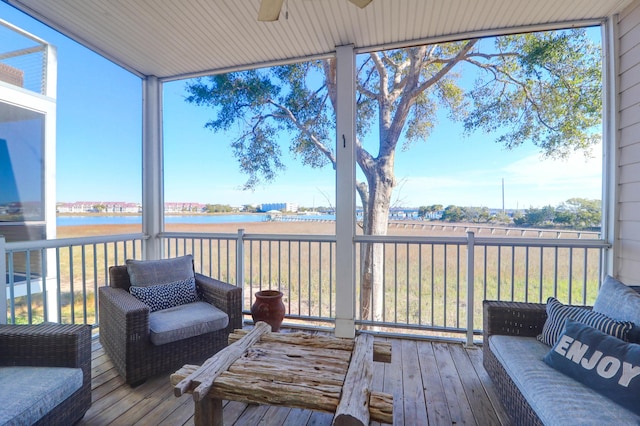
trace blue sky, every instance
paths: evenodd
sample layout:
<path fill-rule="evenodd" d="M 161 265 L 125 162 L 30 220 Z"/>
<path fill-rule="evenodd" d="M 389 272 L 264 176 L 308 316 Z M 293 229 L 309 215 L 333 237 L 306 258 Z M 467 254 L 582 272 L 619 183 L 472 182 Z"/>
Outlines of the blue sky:
<path fill-rule="evenodd" d="M 58 51 L 57 144 L 57 201 L 122 201 L 139 202 L 141 198 L 141 86 L 140 79 L 0 1 L 0 18 L 5 20 L 57 46 Z M 579 153 L 567 160 L 542 160 L 536 148 L 530 145 L 507 151 L 487 136 L 479 133 L 464 138 L 459 125 L 442 120 L 429 139 L 396 156 L 396 177 L 399 183 L 392 202 L 397 205 L 414 206 L 433 204 L 498 207 L 502 205 L 502 178 L 505 183 L 505 207 L 524 208 L 558 204 L 572 197 L 601 198 L 601 153 L 597 148 L 589 160 Z M 286 146 L 282 148 L 288 168 L 275 181 L 252 192 L 238 189 L 247 178 L 240 174 L 226 137 L 204 129 L 205 122 L 211 118 L 210 111 L 185 103 L 184 80 L 165 84 L 164 98 L 165 182 L 165 200 L 239 205 L 269 202 L 293 202 L 306 206 L 334 205 L 335 179 L 332 169 L 312 170 L 291 160 Z"/>

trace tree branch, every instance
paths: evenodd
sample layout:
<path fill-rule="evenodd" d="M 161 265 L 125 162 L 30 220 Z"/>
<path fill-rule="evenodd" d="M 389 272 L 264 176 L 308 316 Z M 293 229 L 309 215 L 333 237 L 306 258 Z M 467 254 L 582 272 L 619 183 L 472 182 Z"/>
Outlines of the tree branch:
<path fill-rule="evenodd" d="M 380 81 L 380 96 L 387 97 L 388 93 L 388 74 L 386 69 L 384 65 L 377 52 L 371 52 L 370 55 L 374 63 L 379 75 Z"/>
<path fill-rule="evenodd" d="M 414 89 L 412 95 L 416 96 L 424 91 L 433 85 L 447 74 L 458 63 L 463 60 L 468 53 L 475 45 L 480 39 L 470 39 L 467 43 L 456 55 L 447 62 L 447 64 L 434 75 Z"/>
<path fill-rule="evenodd" d="M 536 102 L 529 89 L 525 84 L 514 77 L 507 71 L 496 66 L 481 63 L 471 59 L 466 59 L 466 62 L 470 63 L 482 69 L 491 70 L 495 77 L 496 81 L 506 84 L 511 84 L 519 87 L 523 92 L 527 101 L 530 103 L 540 123 L 548 129 L 553 131 L 557 130 L 545 120 L 542 114 L 542 107 Z M 503 75 L 508 79 L 504 80 L 498 76 Z"/>
<path fill-rule="evenodd" d="M 317 138 L 308 128 L 298 121 L 292 111 L 283 105 L 276 102 L 272 99 L 268 99 L 267 102 L 274 106 L 282 112 L 284 117 L 288 118 L 296 127 L 300 132 L 304 134 L 310 139 L 314 146 L 328 158 L 332 165 L 335 170 L 336 164 L 336 159 L 333 153 L 328 147 L 319 140 Z"/>

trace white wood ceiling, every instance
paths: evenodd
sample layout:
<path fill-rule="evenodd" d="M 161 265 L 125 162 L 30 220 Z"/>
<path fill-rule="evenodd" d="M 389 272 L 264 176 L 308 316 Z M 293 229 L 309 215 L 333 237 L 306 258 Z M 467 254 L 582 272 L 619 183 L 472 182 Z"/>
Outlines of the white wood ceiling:
<path fill-rule="evenodd" d="M 329 54 L 335 50 L 335 46 L 350 44 L 361 50 L 390 46 L 410 45 L 432 39 L 455 38 L 461 35 L 498 33 L 529 26 L 563 25 L 585 20 L 599 20 L 621 11 L 631 0 L 374 0 L 366 9 L 360 9 L 346 0 L 285 0 L 279 22 L 257 22 L 260 0 L 4 0 L 135 73 L 168 79 L 210 72 L 229 70 Z"/>

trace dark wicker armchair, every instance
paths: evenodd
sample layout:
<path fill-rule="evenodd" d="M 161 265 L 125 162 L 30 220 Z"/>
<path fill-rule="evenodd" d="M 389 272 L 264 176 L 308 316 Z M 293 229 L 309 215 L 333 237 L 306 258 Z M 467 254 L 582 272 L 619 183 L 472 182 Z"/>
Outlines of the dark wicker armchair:
<path fill-rule="evenodd" d="M 149 307 L 129 293 L 130 280 L 126 265 L 109 267 L 110 285 L 99 289 L 99 307 L 100 341 L 120 375 L 124 378 L 126 383 L 134 386 L 141 383 L 149 377 L 164 372 L 169 372 L 188 363 L 199 363 L 228 345 L 228 335 L 235 329 L 242 328 L 241 288 L 196 273 L 195 278 L 198 292 L 203 295 L 203 299 L 229 315 L 229 325 L 224 329 L 177 341 L 155 346 L 149 339 Z"/>
<path fill-rule="evenodd" d="M 83 374 L 82 387 L 40 419 L 35 425 L 70 425 L 75 423 L 83 417 L 91 404 L 91 327 L 84 325 L 44 324 L 40 325 L 0 325 L 0 366 L 30 366 L 80 368 Z"/>

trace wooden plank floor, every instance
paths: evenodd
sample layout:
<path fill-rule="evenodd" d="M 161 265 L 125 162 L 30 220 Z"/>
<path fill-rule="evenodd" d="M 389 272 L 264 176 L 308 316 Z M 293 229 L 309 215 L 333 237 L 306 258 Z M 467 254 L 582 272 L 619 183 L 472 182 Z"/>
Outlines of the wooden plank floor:
<path fill-rule="evenodd" d="M 462 345 L 424 341 L 389 339 L 392 344 L 392 362 L 388 364 L 375 362 L 374 390 L 394 394 L 394 425 L 491 425 L 510 424 L 490 380 L 482 366 L 482 348 L 466 348 Z M 127 386 L 116 372 L 98 340 L 94 338 L 92 357 L 92 405 L 79 425 L 193 425 L 193 403 L 191 395 L 175 398 L 167 374 L 152 378 L 136 388 Z M 332 414 L 282 407 L 250 405 L 243 403 L 225 401 L 224 412 L 225 425 L 251 426 L 256 425 L 331 425 Z"/>

